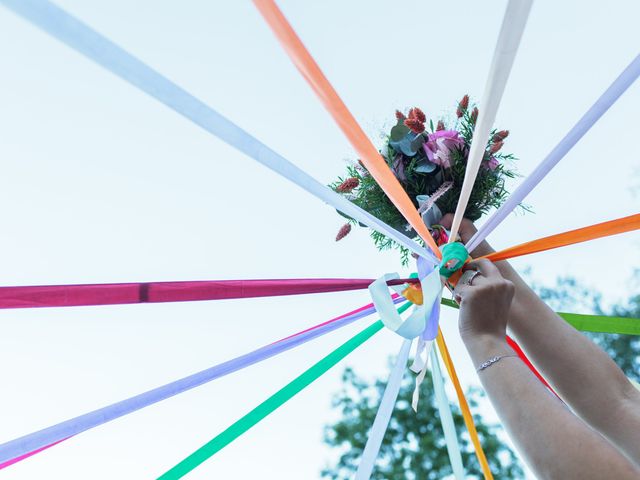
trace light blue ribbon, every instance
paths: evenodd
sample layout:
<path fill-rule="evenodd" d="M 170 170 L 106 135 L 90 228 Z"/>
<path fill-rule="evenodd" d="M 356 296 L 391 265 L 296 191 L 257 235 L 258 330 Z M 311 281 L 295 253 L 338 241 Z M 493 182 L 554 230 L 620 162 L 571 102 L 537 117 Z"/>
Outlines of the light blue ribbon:
<path fill-rule="evenodd" d="M 369 433 L 367 441 L 355 476 L 355 480 L 368 480 L 373 470 L 382 442 L 385 433 L 388 427 L 398 395 L 409 354 L 412 340 L 408 339 L 404 339 L 389 378 L 373 424 Z"/>
<path fill-rule="evenodd" d="M 467 248 L 470 253 L 511 213 L 573 147 L 630 86 L 640 75 L 640 55 L 637 55 L 634 59 L 597 100 L 547 156 L 536 168 L 507 199 L 503 205 L 487 220 L 467 243 Z"/>
<path fill-rule="evenodd" d="M 445 438 L 446 445 L 453 473 L 456 480 L 464 480 L 465 476 L 460 449 L 449 401 L 444 386 L 444 381 L 435 349 L 431 349 L 430 355 L 431 361 L 431 370 L 437 407 L 438 407 Z"/>
<path fill-rule="evenodd" d="M 404 235 L 355 205 L 318 181 L 256 139 L 198 99 L 123 49 L 82 22 L 47 0 L 0 0 L 1 4 L 124 80 L 148 94 L 202 128 L 300 187 L 345 214 L 391 238 L 421 256 L 427 255 L 428 251 Z"/>

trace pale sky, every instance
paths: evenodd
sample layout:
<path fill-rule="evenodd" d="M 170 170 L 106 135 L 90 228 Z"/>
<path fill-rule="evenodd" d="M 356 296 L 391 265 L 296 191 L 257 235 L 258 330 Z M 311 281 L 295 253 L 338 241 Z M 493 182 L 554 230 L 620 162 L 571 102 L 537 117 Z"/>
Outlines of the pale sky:
<path fill-rule="evenodd" d="M 401 269 L 396 253 L 378 254 L 364 230 L 357 230 L 338 245 L 333 240 L 342 220 L 333 210 L 19 18 L 0 7 L 0 194 L 2 213 L 0 284 L 10 285 L 261 278 L 322 277 L 374 278 Z M 198 371 L 370 302 L 366 291 L 348 293 L 231 301 L 36 310 L 0 311 L 0 362 L 4 366 L 0 413 L 0 443 Z M 344 159 L 355 159 L 354 152 L 283 52 L 250 1 L 60 0 L 63 7 L 183 87 L 326 184 L 344 172 Z M 365 130 L 378 145 L 395 109 L 419 106 L 431 117 L 452 112 L 456 101 L 466 92 L 479 101 L 506 2 L 335 1 L 278 3 Z M 512 132 L 504 149 L 519 156 L 518 171 L 526 176 L 638 53 L 637 22 L 640 4 L 630 0 L 601 1 L 536 1 L 495 124 Z M 373 316 L 272 359 L 94 429 L 3 471 L 3 479 L 57 478 L 74 479 L 151 478 L 161 474 L 373 320 Z M 536 213 L 511 217 L 489 237 L 497 248 L 638 212 L 640 176 L 636 141 L 640 87 L 634 84 L 527 200 Z M 384 330 L 313 385 L 192 473 L 188 478 L 316 478 L 331 455 L 322 442 L 322 426 L 338 417 L 329 406 L 344 367 L 350 365 L 369 378 L 387 375 L 386 359 L 400 347 L 401 339 Z M 516 260 L 517 268 L 532 267 L 534 278 L 551 284 L 557 275 L 573 275 L 614 302 L 632 292 L 631 273 L 640 262 L 637 234 L 632 233 Z M 479 384 L 457 333 L 455 315 L 445 309 L 442 323 L 464 386 Z"/>

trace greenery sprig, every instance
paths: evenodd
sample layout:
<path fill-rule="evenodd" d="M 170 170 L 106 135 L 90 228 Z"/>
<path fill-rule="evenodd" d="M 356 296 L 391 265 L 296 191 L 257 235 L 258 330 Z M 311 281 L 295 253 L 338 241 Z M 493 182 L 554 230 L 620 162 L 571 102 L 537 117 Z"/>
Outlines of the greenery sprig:
<path fill-rule="evenodd" d="M 469 103 L 469 98 L 466 94 L 457 105 L 455 121 L 450 125 L 443 119 L 438 120 L 435 127 L 432 119 L 428 122 L 423 112 L 418 108 L 411 108 L 406 116 L 403 112 L 396 111 L 397 122 L 386 137 L 380 153 L 416 207 L 420 206 L 417 197 L 421 195 L 431 196 L 447 182 L 452 183 L 444 193 L 434 201 L 441 214 L 454 213 L 466 171 L 468 154 L 479 109 Z M 512 167 L 516 157 L 501 151 L 509 131 L 493 129 L 464 216 L 474 221 L 492 209 L 501 206 L 508 195 L 504 180 L 517 176 Z M 362 161 L 347 165 L 347 175 L 336 180 L 329 186 L 360 207 L 402 233 L 421 242 L 416 233 L 367 170 Z M 410 251 L 379 232 L 372 230 L 370 234 L 378 250 L 399 249 L 403 265 L 408 264 Z M 344 225 L 336 240 L 341 240 L 352 230 Z M 349 227 L 359 223 L 355 220 L 339 212 L 347 218 Z M 430 229 L 436 225 L 427 225 Z"/>

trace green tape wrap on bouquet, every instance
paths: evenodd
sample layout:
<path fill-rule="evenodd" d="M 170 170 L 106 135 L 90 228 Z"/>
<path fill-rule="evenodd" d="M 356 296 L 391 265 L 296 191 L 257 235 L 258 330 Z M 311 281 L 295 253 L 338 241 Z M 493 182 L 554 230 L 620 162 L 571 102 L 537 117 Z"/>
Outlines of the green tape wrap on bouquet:
<path fill-rule="evenodd" d="M 469 254 L 465 246 L 459 242 L 455 242 L 453 243 L 448 243 L 442 247 L 442 258 L 439 269 L 440 275 L 448 279 L 452 275 L 464 265 L 469 256 Z"/>

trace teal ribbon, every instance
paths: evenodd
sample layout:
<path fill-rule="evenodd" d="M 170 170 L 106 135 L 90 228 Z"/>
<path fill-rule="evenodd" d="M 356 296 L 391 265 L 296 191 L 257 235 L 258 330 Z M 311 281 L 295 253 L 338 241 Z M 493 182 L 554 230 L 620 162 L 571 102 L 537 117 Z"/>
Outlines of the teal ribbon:
<path fill-rule="evenodd" d="M 448 279 L 458 270 L 462 268 L 469 256 L 469 253 L 463 244 L 459 242 L 455 242 L 453 243 L 448 243 L 442 247 L 442 259 L 439 268 L 440 275 Z"/>

